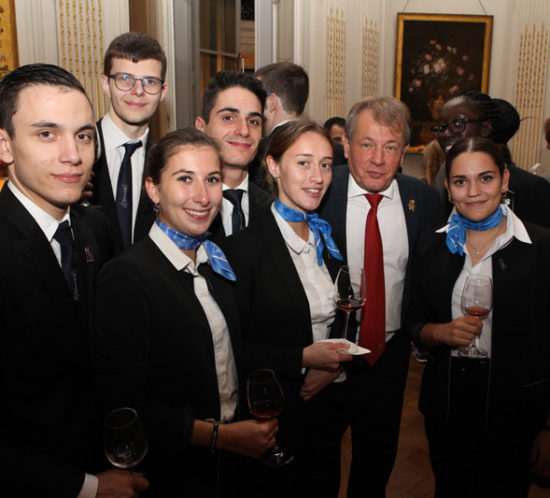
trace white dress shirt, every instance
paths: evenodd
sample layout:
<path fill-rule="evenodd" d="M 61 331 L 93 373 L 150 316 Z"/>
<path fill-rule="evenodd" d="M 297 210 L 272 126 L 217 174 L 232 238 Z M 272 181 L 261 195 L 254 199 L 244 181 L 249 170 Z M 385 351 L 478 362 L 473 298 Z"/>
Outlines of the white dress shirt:
<path fill-rule="evenodd" d="M 226 236 L 232 235 L 232 216 L 234 207 L 230 200 L 223 197 L 220 213 L 222 220 L 222 222 Z M 248 191 L 249 189 L 249 177 L 248 173 L 243 181 L 236 189 L 244 190 L 241 200 L 241 204 L 245 219 L 245 228 L 249 223 L 249 195 Z M 227 185 L 223 184 L 222 189 L 223 191 L 231 189 Z"/>
<path fill-rule="evenodd" d="M 38 206 L 21 192 L 12 182 L 8 182 L 7 186 L 23 206 L 27 210 L 44 233 L 51 246 L 61 268 L 61 248 L 59 243 L 53 238 L 60 222 L 67 221 L 70 223 L 70 213 L 68 208 L 62 220 L 58 221 Z M 89 474 L 85 474 L 85 478 L 81 490 L 76 498 L 95 498 L 97 493 L 98 484 L 98 480 L 96 476 Z"/>
<path fill-rule="evenodd" d="M 482 259 L 473 266 L 470 257 L 467 245 L 464 248 L 465 258 L 464 265 L 453 287 L 451 308 L 453 320 L 464 315 L 461 306 L 461 300 L 464 287 L 467 278 L 472 275 L 488 277 L 492 279 L 492 255 L 499 250 L 505 247 L 511 242 L 514 237 L 522 242 L 530 244 L 532 243 L 525 227 L 519 218 L 505 205 L 506 215 L 506 228 L 505 232 L 498 236 Z M 482 331 L 480 336 L 479 343 L 480 348 L 488 352 L 489 357 L 491 357 L 492 331 L 492 309 L 489 314 L 483 321 Z M 437 230 L 438 233 L 447 233 L 449 225 Z M 454 348 L 451 352 L 452 356 L 458 356 L 458 348 Z"/>
<path fill-rule="evenodd" d="M 185 271 L 193 276 L 194 292 L 202 307 L 207 319 L 211 331 L 214 348 L 215 365 L 218 383 L 220 406 L 220 420 L 229 421 L 233 419 L 237 405 L 237 375 L 234 357 L 228 329 L 224 316 L 218 305 L 209 292 L 206 279 L 198 271 L 198 266 L 204 263 L 208 264 L 208 259 L 206 251 L 203 246 L 199 247 L 196 254 L 196 264 L 154 223 L 150 229 L 149 236 L 171 263 L 177 271 Z"/>
<path fill-rule="evenodd" d="M 136 140 L 131 139 L 117 127 L 108 114 L 101 119 L 101 125 L 105 149 L 104 153 L 107 161 L 109 175 L 113 192 L 113 199 L 116 199 L 118 180 L 121 165 L 125 152 L 124 143 L 142 141 L 142 146 L 135 150 L 131 157 L 132 173 L 132 241 L 134 236 L 134 230 L 140 196 L 142 190 L 143 176 L 146 154 L 146 148 L 149 131 L 148 127 L 143 135 Z"/>
<path fill-rule="evenodd" d="M 409 249 L 406 223 L 397 182 L 395 178 L 386 190 L 379 192 L 383 197 L 378 205 L 377 216 L 383 248 L 386 322 L 386 341 L 390 340 L 394 333 L 401 328 L 401 312 L 405 275 Z M 349 177 L 346 222 L 347 261 L 349 265 L 364 267 L 364 241 L 367 216 L 370 210 L 370 204 L 364 194 L 371 193 L 360 188 L 350 173 Z"/>
<path fill-rule="evenodd" d="M 68 208 L 62 220 L 58 221 L 23 194 L 12 182 L 7 182 L 8 187 L 14 195 L 31 215 L 44 233 L 51 246 L 61 268 L 61 248 L 59 242 L 53 238 L 58 227 L 61 222 L 68 221 L 70 225 L 70 212 Z"/>
<path fill-rule="evenodd" d="M 330 327 L 334 320 L 336 311 L 335 306 L 333 281 L 324 262 L 320 267 L 317 260 L 317 254 L 314 235 L 310 229 L 308 241 L 305 241 L 297 235 L 291 227 L 272 206 L 271 210 L 287 246 L 305 292 L 309 305 L 313 336 L 313 342 L 329 338 Z"/>

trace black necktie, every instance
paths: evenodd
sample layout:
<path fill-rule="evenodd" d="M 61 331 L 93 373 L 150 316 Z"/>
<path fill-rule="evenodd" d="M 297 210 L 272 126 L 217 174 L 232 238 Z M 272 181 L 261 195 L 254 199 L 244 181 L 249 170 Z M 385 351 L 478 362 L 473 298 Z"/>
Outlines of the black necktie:
<path fill-rule="evenodd" d="M 59 224 L 57 229 L 53 237 L 59 244 L 61 249 L 61 261 L 62 271 L 72 293 L 74 300 L 79 301 L 79 294 L 77 280 L 77 272 L 76 249 L 69 222 L 66 220 Z"/>
<path fill-rule="evenodd" d="M 117 185 L 116 200 L 116 205 L 121 231 L 124 247 L 126 247 L 131 244 L 132 224 L 132 177 L 131 158 L 136 149 L 142 146 L 142 141 L 124 144 L 125 152 L 120 168 Z"/>
<path fill-rule="evenodd" d="M 234 234 L 240 231 L 245 228 L 245 218 L 241 203 L 244 190 L 240 189 L 227 189 L 223 191 L 223 196 L 231 202 L 233 206 L 232 219 L 232 233 Z"/>

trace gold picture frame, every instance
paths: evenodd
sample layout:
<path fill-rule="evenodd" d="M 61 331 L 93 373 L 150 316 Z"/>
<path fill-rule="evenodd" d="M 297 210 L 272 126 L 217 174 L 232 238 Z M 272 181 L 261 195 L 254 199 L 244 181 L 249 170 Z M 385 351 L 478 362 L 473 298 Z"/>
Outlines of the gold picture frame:
<path fill-rule="evenodd" d="M 411 146 L 412 150 L 419 150 L 433 138 L 429 128 L 434 122 L 443 103 L 461 91 L 472 90 L 487 92 L 488 86 L 492 36 L 493 16 L 437 14 L 398 13 L 397 26 L 395 80 L 394 95 L 410 107 L 412 118 L 412 129 Z"/>
<path fill-rule="evenodd" d="M 0 0 L 0 79 L 8 72 L 13 70 L 19 66 L 18 57 L 15 12 L 14 0 Z"/>

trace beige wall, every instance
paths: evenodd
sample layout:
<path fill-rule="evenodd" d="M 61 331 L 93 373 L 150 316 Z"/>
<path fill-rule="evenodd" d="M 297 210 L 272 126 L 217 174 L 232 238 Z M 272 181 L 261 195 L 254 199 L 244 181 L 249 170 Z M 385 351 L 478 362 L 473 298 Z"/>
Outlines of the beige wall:
<path fill-rule="evenodd" d="M 550 95 L 546 90 L 550 85 L 547 56 L 539 60 L 533 56 L 537 51 L 544 54 L 543 45 L 547 48 L 550 23 L 550 2 L 546 0 L 460 0 L 411 0 L 407 2 L 400 0 L 294 0 L 295 22 L 285 24 L 289 34 L 284 34 L 285 26 L 279 25 L 279 35 L 287 38 L 294 34 L 294 61 L 304 66 L 309 73 L 311 82 L 310 101 L 306 110 L 310 116 L 321 122 L 332 115 L 339 105 L 346 112 L 354 102 L 369 93 L 393 95 L 397 14 L 406 5 L 407 13 L 435 13 L 489 15 L 494 17 L 489 88 L 490 95 L 508 100 L 517 106 L 523 120 L 521 130 L 511 143 L 512 153 L 520 166 L 527 168 L 538 162 L 542 163 L 539 174 L 550 174 L 550 153 L 545 148 L 541 130 L 543 119 L 550 115 Z M 343 60 L 343 76 L 334 73 L 334 67 L 340 68 L 338 60 Z M 330 38 L 344 30 L 344 42 Z M 525 50 L 528 44 L 527 54 L 519 52 L 521 47 Z"/>

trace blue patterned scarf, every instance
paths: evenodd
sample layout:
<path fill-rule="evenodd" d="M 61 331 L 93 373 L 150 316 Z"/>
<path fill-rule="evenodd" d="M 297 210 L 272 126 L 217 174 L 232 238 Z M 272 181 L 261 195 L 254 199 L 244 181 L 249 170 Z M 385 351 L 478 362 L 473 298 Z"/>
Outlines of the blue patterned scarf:
<path fill-rule="evenodd" d="M 466 228 L 471 230 L 480 231 L 484 231 L 492 229 L 498 226 L 502 221 L 505 215 L 505 209 L 503 206 L 499 206 L 490 216 L 479 222 L 474 222 L 467 219 L 457 213 L 452 215 L 449 224 L 446 240 L 446 244 L 452 254 L 458 253 L 462 256 L 464 253 L 464 248 L 466 241 Z"/>
<path fill-rule="evenodd" d="M 192 250 L 197 248 L 201 245 L 204 245 L 208 258 L 210 264 L 213 270 L 217 273 L 232 281 L 236 281 L 236 276 L 231 267 L 223 251 L 214 243 L 206 238 L 211 234 L 208 231 L 197 237 L 191 237 L 175 230 L 165 224 L 157 218 L 156 223 L 159 228 L 176 244 L 178 248 L 186 250 Z"/>
<path fill-rule="evenodd" d="M 296 210 L 284 204 L 277 198 L 274 205 L 275 209 L 286 222 L 307 222 L 310 229 L 314 235 L 317 254 L 317 258 L 319 266 L 323 265 L 323 260 L 322 256 L 323 250 L 325 244 L 332 257 L 340 261 L 344 260 L 331 236 L 332 230 L 329 223 L 319 218 L 318 214 L 306 214 Z"/>

